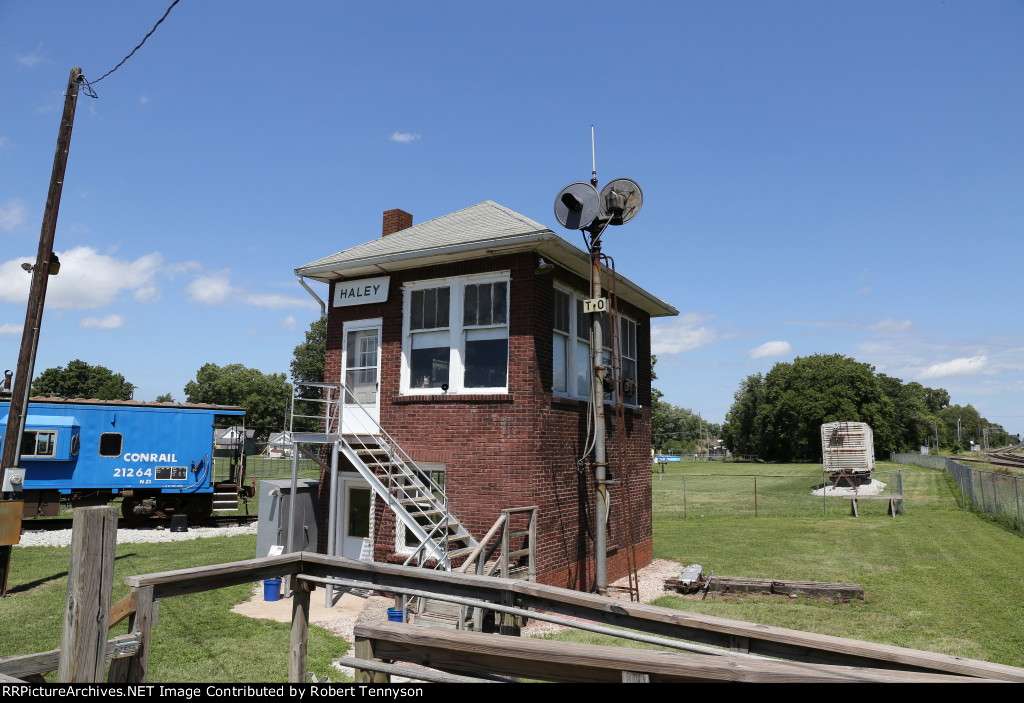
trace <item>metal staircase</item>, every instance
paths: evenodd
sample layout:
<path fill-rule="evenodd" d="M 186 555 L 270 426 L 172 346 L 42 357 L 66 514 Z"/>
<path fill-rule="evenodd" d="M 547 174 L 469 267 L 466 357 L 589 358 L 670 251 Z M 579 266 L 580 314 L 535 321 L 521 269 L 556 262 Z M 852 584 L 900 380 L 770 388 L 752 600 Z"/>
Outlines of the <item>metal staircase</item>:
<path fill-rule="evenodd" d="M 429 473 L 420 468 L 362 405 L 356 402 L 343 383 L 296 383 L 293 398 L 292 421 L 292 439 L 295 444 L 331 444 L 368 483 L 379 499 L 383 500 L 405 527 L 407 534 L 414 536 L 417 544 L 405 562 L 451 571 L 453 560 L 472 553 L 479 544 L 448 508 L 444 487 L 432 480 Z M 343 413 L 359 413 L 357 425 L 372 431 L 344 432 Z M 297 419 L 300 424 L 320 424 L 321 432 L 298 432 L 294 430 Z M 299 413 L 304 407 L 315 408 L 317 413 Z M 347 396 L 349 402 L 344 405 L 339 400 Z"/>

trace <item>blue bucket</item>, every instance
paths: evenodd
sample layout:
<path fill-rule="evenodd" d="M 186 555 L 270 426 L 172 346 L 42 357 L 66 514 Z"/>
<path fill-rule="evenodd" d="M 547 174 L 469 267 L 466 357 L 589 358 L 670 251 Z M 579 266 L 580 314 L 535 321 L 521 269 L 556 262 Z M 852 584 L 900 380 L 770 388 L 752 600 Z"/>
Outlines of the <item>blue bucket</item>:
<path fill-rule="evenodd" d="M 401 608 L 388 608 L 388 621 L 393 622 L 404 622 L 408 619 L 402 616 L 406 615 Z"/>
<path fill-rule="evenodd" d="M 264 601 L 272 602 L 280 600 L 281 596 L 281 587 L 282 579 L 278 578 L 274 579 L 264 579 Z"/>

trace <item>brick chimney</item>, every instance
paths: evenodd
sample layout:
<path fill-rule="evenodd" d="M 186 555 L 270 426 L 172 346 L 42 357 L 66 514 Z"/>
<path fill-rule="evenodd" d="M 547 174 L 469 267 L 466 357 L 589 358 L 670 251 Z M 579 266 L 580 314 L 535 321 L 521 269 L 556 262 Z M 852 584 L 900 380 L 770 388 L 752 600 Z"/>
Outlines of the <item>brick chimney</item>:
<path fill-rule="evenodd" d="M 413 215 L 400 209 L 393 209 L 383 212 L 383 219 L 382 236 L 386 236 L 412 227 L 413 223 Z"/>

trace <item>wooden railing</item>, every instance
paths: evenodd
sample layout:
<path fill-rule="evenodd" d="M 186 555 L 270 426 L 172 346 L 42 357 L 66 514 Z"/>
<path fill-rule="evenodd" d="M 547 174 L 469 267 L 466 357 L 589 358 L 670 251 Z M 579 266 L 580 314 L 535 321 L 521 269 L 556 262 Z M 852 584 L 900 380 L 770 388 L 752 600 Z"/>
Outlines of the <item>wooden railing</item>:
<path fill-rule="evenodd" d="M 124 582 L 131 587 L 134 611 L 129 600 L 112 609 L 118 613 L 129 614 L 131 635 L 105 640 L 110 620 L 109 587 L 102 617 L 81 608 L 66 615 L 62 649 L 0 659 L 0 675 L 26 680 L 57 669 L 60 681 L 102 682 L 103 663 L 114 655 L 107 681 L 141 683 L 147 680 L 149 651 L 157 606 L 162 599 L 284 576 L 291 579 L 293 617 L 288 681 L 304 681 L 310 592 L 315 586 L 329 583 L 389 593 L 422 592 L 436 599 L 473 603 L 475 607 L 509 615 L 568 622 L 568 618 L 580 619 L 578 627 L 600 631 L 617 626 L 634 632 L 615 631 L 617 635 L 715 656 L 684 655 L 708 669 L 736 670 L 736 661 L 759 662 L 754 668 L 778 673 L 763 680 L 782 680 L 793 670 L 814 680 L 837 680 L 838 673 L 818 667 L 792 668 L 795 663 L 952 675 L 969 678 L 1024 682 L 1024 669 L 930 652 L 767 626 L 647 605 L 525 581 L 428 570 L 300 552 L 285 555 L 129 577 Z M 390 647 L 391 629 L 360 630 L 363 644 L 356 652 L 372 650 L 372 658 L 417 661 L 424 658 L 415 651 L 425 647 L 421 629 L 402 624 L 408 656 L 398 657 Z M 526 655 L 511 657 L 523 663 L 536 653 L 537 642 L 497 635 L 488 640 L 450 640 L 456 648 L 476 641 L 481 649 L 522 647 Z M 654 671 L 636 667 L 635 660 L 663 660 L 646 650 L 640 656 L 621 648 L 614 677 L 625 671 L 647 671 L 650 680 L 657 680 Z M 80 579 L 78 571 L 101 568 L 88 559 L 73 557 L 68 581 L 97 584 L 96 577 Z M 550 642 L 543 645 L 562 652 L 559 660 L 575 661 L 587 653 L 564 643 Z M 508 674 L 512 666 L 481 660 L 482 671 Z M 81 664 L 69 674 L 53 664 L 77 660 Z M 524 664 L 515 675 L 533 676 L 532 669 Z M 118 645 L 128 639 L 138 642 L 136 650 Z M 90 649 L 82 644 L 107 641 L 105 647 Z M 761 657 L 784 659 L 790 663 L 765 661 Z M 477 633 L 459 633 L 463 636 L 485 637 Z M 113 560 L 112 548 L 103 559 Z"/>

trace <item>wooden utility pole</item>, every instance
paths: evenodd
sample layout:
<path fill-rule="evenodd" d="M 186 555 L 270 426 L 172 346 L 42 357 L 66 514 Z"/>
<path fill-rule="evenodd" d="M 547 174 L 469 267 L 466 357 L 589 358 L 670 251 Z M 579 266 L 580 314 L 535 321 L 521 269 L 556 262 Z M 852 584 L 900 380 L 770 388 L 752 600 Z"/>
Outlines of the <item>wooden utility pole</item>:
<path fill-rule="evenodd" d="M 59 264 L 53 254 L 54 237 L 68 155 L 78 93 L 82 79 L 80 67 L 73 67 L 70 72 L 65 97 L 65 102 L 58 135 L 50 184 L 43 219 L 36 261 L 30 272 L 32 276 L 22 338 L 0 461 L 0 485 L 2 485 L 8 469 L 18 468 L 21 460 L 21 439 L 24 429 L 29 397 L 49 275 L 55 274 Z M 0 596 L 5 595 L 12 545 L 0 545 Z"/>

